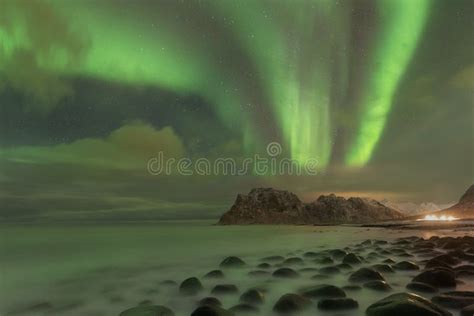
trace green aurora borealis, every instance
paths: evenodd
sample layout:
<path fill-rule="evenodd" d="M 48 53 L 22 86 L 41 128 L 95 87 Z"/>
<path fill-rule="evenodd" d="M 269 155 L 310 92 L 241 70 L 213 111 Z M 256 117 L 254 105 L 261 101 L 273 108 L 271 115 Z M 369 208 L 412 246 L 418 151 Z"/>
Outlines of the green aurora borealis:
<path fill-rule="evenodd" d="M 21 110 L 7 110 L 16 115 L 37 118 L 38 122 L 51 120 L 58 135 L 41 138 L 39 133 L 5 127 L 4 153 L 17 157 L 11 161 L 30 161 L 34 155 L 46 159 L 69 150 L 68 144 L 81 143 L 76 155 L 91 138 L 110 140 L 115 131 L 128 130 L 129 122 L 143 121 L 145 133 L 156 135 L 148 128 L 153 125 L 159 136 L 162 128 L 170 127 L 165 134 L 181 141 L 176 152 L 197 155 L 217 154 L 223 148 L 234 148 L 230 155 L 241 156 L 263 151 L 269 141 L 281 142 L 287 156 L 301 162 L 316 157 L 322 170 L 356 173 L 360 170 L 367 170 L 390 155 L 390 144 L 400 142 L 395 132 L 408 133 L 404 128 L 390 127 L 403 119 L 400 103 L 419 117 L 426 116 L 419 128 L 434 128 L 429 122 L 452 91 L 435 96 L 431 89 L 426 96 L 411 97 L 416 85 L 455 87 L 441 82 L 439 78 L 457 78 L 474 63 L 472 56 L 472 42 L 460 43 L 469 37 L 471 1 L 460 1 L 455 5 L 429 0 L 365 0 L 343 1 L 334 0 L 170 1 L 128 1 L 0 0 L 0 95 L 11 104 L 21 100 Z M 77 106 L 92 108 L 99 127 L 70 132 L 66 140 L 58 140 L 65 127 L 53 119 L 68 104 L 82 103 L 88 92 L 87 103 Z M 164 91 L 168 96 L 164 102 L 171 102 L 166 111 L 158 105 L 146 106 L 148 115 L 129 114 L 143 106 L 130 100 L 126 107 L 116 98 L 104 107 L 92 104 L 108 98 L 109 90 L 128 88 L 134 92 L 125 95 L 145 95 L 139 100 L 147 100 L 149 91 Z M 447 31 L 451 27 L 466 34 L 456 42 L 459 55 L 446 58 L 431 57 L 447 36 L 456 41 Z M 462 105 L 460 116 L 466 117 L 469 106 L 472 71 L 468 70 L 455 91 Z M 203 107 L 195 117 L 182 102 L 194 97 L 210 108 L 208 113 Z M 442 26 L 445 16 L 450 23 L 460 20 L 459 25 Z M 440 137 L 441 147 L 453 139 Z M 153 115 L 161 122 L 156 124 L 149 120 Z M 197 149 L 203 142 L 207 142 L 206 149 Z M 84 90 L 83 86 L 103 88 Z M 110 117 L 121 117 L 112 123 Z M 49 150 L 46 146 L 60 146 Z M 172 102 L 177 103 L 174 113 Z"/>
<path fill-rule="evenodd" d="M 343 83 L 349 67 L 349 12 L 356 4 L 334 1 L 301 1 L 297 5 L 281 1 L 271 4 L 255 1 L 214 1 L 200 5 L 206 7 L 207 18 L 212 20 L 227 19 L 228 31 L 236 35 L 243 53 L 256 65 L 263 90 L 262 94 L 275 118 L 284 140 L 291 150 L 291 157 L 300 161 L 316 156 L 322 165 L 328 164 L 331 155 L 332 129 L 337 122 L 331 122 L 330 111 L 336 101 L 331 99 L 331 89 L 344 89 L 344 85 L 331 79 L 337 65 Z M 71 30 L 80 30 L 84 33 L 83 40 L 88 47 L 81 56 L 75 56 L 77 48 L 61 42 L 36 56 L 39 67 L 53 70 L 62 75 L 82 75 L 135 84 L 148 84 L 201 95 L 211 102 L 224 122 L 242 124 L 242 135 L 250 135 L 250 142 L 256 144 L 261 140 L 257 130 L 243 112 L 237 110 L 240 104 L 254 103 L 251 88 L 229 71 L 236 71 L 225 64 L 230 62 L 222 58 L 216 63 L 218 56 L 214 56 L 212 44 L 192 34 L 193 30 L 186 25 L 179 27 L 171 18 L 162 16 L 158 7 L 150 13 L 156 21 L 150 30 L 149 20 L 140 16 L 149 14 L 136 11 L 135 4 L 123 2 L 121 11 L 102 2 L 91 7 L 90 2 L 76 2 L 52 1 L 53 6 L 71 23 Z M 383 131 L 397 86 L 416 48 L 429 12 L 429 0 L 375 1 L 373 10 L 381 22 L 373 32 L 366 62 L 367 72 L 360 99 L 355 105 L 359 110 L 359 121 L 344 159 L 348 165 L 364 165 L 370 158 Z M 5 12 L 13 19 L 9 25 L 10 31 L 3 33 L 3 52 L 6 61 L 18 47 L 34 47 L 36 43 L 30 41 L 31 36 L 28 23 L 14 5 L 7 3 Z"/>

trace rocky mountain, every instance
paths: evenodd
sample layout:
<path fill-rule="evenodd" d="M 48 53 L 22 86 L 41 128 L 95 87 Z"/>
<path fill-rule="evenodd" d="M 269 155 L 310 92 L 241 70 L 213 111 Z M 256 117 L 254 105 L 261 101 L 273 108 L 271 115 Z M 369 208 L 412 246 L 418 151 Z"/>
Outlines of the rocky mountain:
<path fill-rule="evenodd" d="M 442 216 L 443 215 L 448 216 L 452 216 L 457 218 L 466 219 L 474 219 L 474 183 L 468 189 L 461 197 L 458 203 L 450 207 L 435 213 L 434 214 L 438 216 Z"/>
<path fill-rule="evenodd" d="M 298 225 L 327 224 L 354 223 L 361 223 L 399 219 L 403 219 L 403 214 L 397 211 L 385 206 L 377 201 L 370 199 L 354 197 L 347 199 L 337 196 L 333 194 L 320 196 L 316 201 L 309 203 L 304 203 L 294 194 L 287 191 L 277 190 L 270 188 L 254 188 L 247 195 L 239 194 L 230 210 L 221 216 L 218 224 L 294 224 Z"/>

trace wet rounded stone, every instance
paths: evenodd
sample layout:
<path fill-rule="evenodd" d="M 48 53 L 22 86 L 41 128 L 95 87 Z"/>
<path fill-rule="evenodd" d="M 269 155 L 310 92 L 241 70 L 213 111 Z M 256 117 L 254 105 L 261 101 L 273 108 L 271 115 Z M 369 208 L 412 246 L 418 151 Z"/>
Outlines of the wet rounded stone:
<path fill-rule="evenodd" d="M 197 308 L 197 309 L 192 312 L 191 316 L 234 316 L 234 313 L 230 311 L 224 309 L 218 306 L 208 305 L 204 305 Z"/>
<path fill-rule="evenodd" d="M 218 299 L 214 297 L 206 297 L 202 299 L 198 302 L 198 305 L 202 306 L 205 305 L 220 306 L 218 307 L 222 306 L 222 304 L 219 299 Z"/>
<path fill-rule="evenodd" d="M 309 308 L 312 304 L 311 300 L 303 296 L 296 294 L 292 293 L 288 293 L 280 297 L 276 303 L 273 308 L 274 311 L 280 313 L 291 313 L 295 312 L 302 311 Z"/>
<path fill-rule="evenodd" d="M 306 252 L 302 255 L 306 258 L 315 258 L 320 257 L 320 254 L 315 252 L 309 251 L 310 252 Z"/>
<path fill-rule="evenodd" d="M 456 287 L 456 282 L 454 272 L 444 269 L 435 268 L 428 270 L 422 272 L 413 278 L 412 282 L 418 282 L 425 283 L 434 287 Z"/>
<path fill-rule="evenodd" d="M 240 297 L 240 302 L 252 304 L 261 304 L 264 302 L 265 298 L 263 292 L 260 291 L 256 289 L 250 289 L 243 293 Z"/>
<path fill-rule="evenodd" d="M 408 284 L 407 284 L 406 288 L 413 291 L 424 293 L 435 293 L 438 291 L 437 288 L 425 283 L 416 282 L 412 282 Z"/>
<path fill-rule="evenodd" d="M 446 292 L 436 296 L 432 297 L 432 302 L 447 308 L 452 308 L 459 309 L 474 304 L 474 292 L 468 291 L 452 291 L 450 292 Z"/>
<path fill-rule="evenodd" d="M 350 253 L 343 257 L 343 259 L 342 262 L 348 264 L 361 264 L 362 262 L 362 258 L 359 256 L 353 253 Z"/>
<path fill-rule="evenodd" d="M 320 269 L 319 268 L 319 273 L 324 274 L 335 274 L 340 273 L 340 269 L 334 266 L 327 266 L 329 267 L 324 267 Z"/>
<path fill-rule="evenodd" d="M 248 304 L 244 303 L 240 303 L 234 306 L 229 309 L 230 311 L 238 313 L 238 314 L 243 313 L 257 313 L 259 312 L 259 308 L 255 306 Z"/>
<path fill-rule="evenodd" d="M 138 303 L 138 305 L 152 305 L 153 303 L 151 300 L 147 299 L 145 300 L 143 300 Z"/>
<path fill-rule="evenodd" d="M 386 292 L 391 290 L 392 289 L 390 285 L 387 282 L 378 280 L 376 281 L 370 281 L 363 284 L 364 287 L 370 289 L 378 291 L 384 291 Z"/>
<path fill-rule="evenodd" d="M 268 263 L 261 263 L 257 265 L 257 268 L 262 269 L 267 269 L 271 268 L 271 265 Z"/>
<path fill-rule="evenodd" d="M 134 307 L 126 310 L 120 313 L 119 316 L 175 316 L 174 312 L 170 309 L 164 306 L 156 305 L 139 305 L 141 306 Z"/>
<path fill-rule="evenodd" d="M 203 287 L 201 283 L 198 278 L 194 277 L 192 277 L 185 280 L 180 284 L 179 291 L 181 294 L 188 295 L 194 295 L 198 293 L 203 290 Z"/>
<path fill-rule="evenodd" d="M 304 263 L 303 259 L 302 259 L 298 257 L 291 257 L 286 259 L 281 263 L 284 265 L 302 265 Z"/>
<path fill-rule="evenodd" d="M 379 280 L 381 281 L 385 281 L 385 280 L 381 273 L 373 269 L 367 268 L 364 267 L 351 274 L 349 278 L 349 281 L 354 282 L 366 282 Z"/>
<path fill-rule="evenodd" d="M 284 278 L 295 278 L 299 277 L 299 274 L 297 272 L 290 268 L 281 268 L 274 271 L 272 275 L 275 277 Z"/>
<path fill-rule="evenodd" d="M 474 314 L 474 304 L 472 305 L 470 305 L 463 308 L 460 312 L 460 316 L 473 316 Z"/>
<path fill-rule="evenodd" d="M 224 273 L 220 270 L 213 270 L 209 272 L 203 277 L 206 278 L 212 278 L 217 279 L 224 278 Z"/>
<path fill-rule="evenodd" d="M 246 264 L 243 260 L 239 258 L 234 256 L 231 256 L 226 258 L 220 263 L 220 267 L 230 268 L 234 268 L 241 267 L 245 266 Z"/>
<path fill-rule="evenodd" d="M 366 316 L 401 316 L 399 315 L 408 316 L 453 316 L 448 311 L 443 308 L 432 303 L 424 297 L 410 293 L 398 293 L 389 296 L 369 306 L 366 311 Z"/>
<path fill-rule="evenodd" d="M 352 266 L 346 263 L 341 263 L 335 266 L 341 270 L 351 270 L 352 268 Z"/>
<path fill-rule="evenodd" d="M 402 261 L 393 265 L 393 268 L 399 270 L 403 270 L 407 271 L 412 270 L 419 270 L 419 266 L 416 264 L 410 261 Z"/>
<path fill-rule="evenodd" d="M 443 255 L 439 255 L 429 260 L 426 265 L 425 268 L 428 268 L 434 265 L 432 264 L 434 263 L 438 264 L 441 263 L 448 266 L 452 266 L 460 264 L 461 262 L 459 259 L 450 254 L 441 254 Z"/>
<path fill-rule="evenodd" d="M 318 308 L 322 310 L 343 310 L 359 308 L 357 307 L 359 306 L 357 301 L 351 298 L 333 298 L 329 299 L 323 299 L 318 302 Z"/>
<path fill-rule="evenodd" d="M 372 265 L 372 268 L 377 271 L 383 273 L 394 273 L 395 271 L 392 267 L 391 265 L 387 264 L 374 264 L 376 265 Z"/>
<path fill-rule="evenodd" d="M 218 284 L 211 290 L 211 294 L 233 294 L 238 293 L 238 289 L 236 285 L 232 284 Z"/>
<path fill-rule="evenodd" d="M 319 285 L 306 288 L 302 289 L 300 292 L 303 296 L 313 298 L 318 298 L 322 297 L 331 298 L 341 298 L 346 297 L 345 291 L 336 286 L 332 285 L 322 284 L 323 285 Z"/>
<path fill-rule="evenodd" d="M 310 272 L 308 273 L 313 273 L 319 271 L 319 269 L 314 267 L 305 267 L 307 268 L 302 268 L 298 270 L 298 272 L 305 273 Z"/>
<path fill-rule="evenodd" d="M 329 250 L 329 254 L 335 259 L 340 259 L 347 255 L 347 252 L 343 250 L 339 249 L 331 249 L 333 250 Z"/>

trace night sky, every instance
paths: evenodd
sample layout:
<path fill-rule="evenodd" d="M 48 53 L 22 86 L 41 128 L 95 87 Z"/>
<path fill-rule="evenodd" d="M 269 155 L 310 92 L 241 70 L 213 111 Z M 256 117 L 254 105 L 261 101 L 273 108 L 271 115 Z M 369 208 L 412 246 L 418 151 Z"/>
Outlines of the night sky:
<path fill-rule="evenodd" d="M 257 185 L 292 190 L 305 200 L 314 200 L 319 194 L 330 192 L 401 201 L 448 203 L 456 200 L 474 180 L 474 1 L 410 0 L 348 1 L 272 0 L 134 1 L 100 0 L 66 1 L 0 0 L 0 180 L 1 218 L 9 220 L 86 220 L 169 218 L 210 218 L 226 211 L 238 193 L 245 193 Z M 268 142 L 280 142 L 285 156 L 301 163 L 311 158 L 318 159 L 319 175 L 214 176 L 150 175 L 146 168 L 148 159 L 160 151 L 171 157 L 207 158 L 228 157 L 239 159 L 264 152 Z"/>

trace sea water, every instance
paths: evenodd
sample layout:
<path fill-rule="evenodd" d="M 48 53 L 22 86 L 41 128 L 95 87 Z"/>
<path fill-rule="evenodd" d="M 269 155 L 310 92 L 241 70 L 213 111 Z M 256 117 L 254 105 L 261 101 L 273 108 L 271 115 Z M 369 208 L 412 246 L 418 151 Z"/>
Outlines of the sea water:
<path fill-rule="evenodd" d="M 465 231 L 407 231 L 388 229 L 339 226 L 221 226 L 213 225 L 213 221 L 169 222 L 153 223 L 30 225 L 0 226 L 1 256 L 0 314 L 7 315 L 13 311 L 27 310 L 19 315 L 50 315 L 51 311 L 47 313 L 27 307 L 47 303 L 51 304 L 55 315 L 115 315 L 146 300 L 169 307 L 178 315 L 190 315 L 199 299 L 211 295 L 210 291 L 215 284 L 230 283 L 239 287 L 239 294 L 252 287 L 266 288 L 266 302 L 261 308 L 261 315 L 272 315 L 272 307 L 279 297 L 286 293 L 295 292 L 306 286 L 321 284 L 347 285 L 348 272 L 342 272 L 323 280 L 310 280 L 311 273 L 302 273 L 300 278 L 292 280 L 275 278 L 271 276 L 258 278 L 246 275 L 266 256 L 274 255 L 291 256 L 301 256 L 305 252 L 350 246 L 367 239 L 377 239 L 392 240 L 399 237 L 414 235 L 428 238 L 434 235 L 459 236 L 470 233 Z M 248 264 L 246 269 L 224 270 L 225 280 L 209 280 L 201 278 L 205 273 L 219 268 L 219 264 L 226 256 L 240 256 Z M 363 315 L 368 305 L 390 294 L 365 289 L 355 292 L 347 292 L 348 296 L 357 300 L 361 306 L 357 309 L 344 315 Z M 191 276 L 199 277 L 205 288 L 203 292 L 195 297 L 184 297 L 179 294 L 177 285 L 162 284 L 166 279 L 178 283 Z M 384 275 L 394 289 L 391 293 L 405 291 L 404 287 L 417 271 Z M 239 295 L 218 296 L 227 309 L 238 303 Z M 327 315 L 315 308 L 301 315 Z M 468 282 L 458 288 L 474 290 L 474 284 Z M 320 266 L 308 262 L 294 269 Z M 407 259 L 392 258 L 398 261 Z"/>

